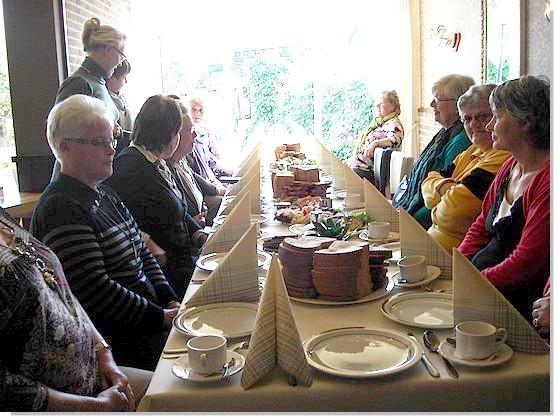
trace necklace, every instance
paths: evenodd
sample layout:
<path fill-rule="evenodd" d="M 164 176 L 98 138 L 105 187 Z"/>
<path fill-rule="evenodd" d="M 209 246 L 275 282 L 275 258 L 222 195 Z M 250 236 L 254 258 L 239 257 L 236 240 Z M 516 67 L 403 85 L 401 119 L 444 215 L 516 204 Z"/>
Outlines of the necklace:
<path fill-rule="evenodd" d="M 34 245 L 16 234 L 15 228 L 1 218 L 0 217 L 1 229 L 11 235 L 12 239 L 10 245 L 2 244 L 2 246 L 10 249 L 13 254 L 22 258 L 29 263 L 35 266 L 40 273 L 45 284 L 58 295 L 72 316 L 77 319 L 78 315 L 72 302 L 64 292 L 62 292 L 56 273 L 39 253 Z"/>

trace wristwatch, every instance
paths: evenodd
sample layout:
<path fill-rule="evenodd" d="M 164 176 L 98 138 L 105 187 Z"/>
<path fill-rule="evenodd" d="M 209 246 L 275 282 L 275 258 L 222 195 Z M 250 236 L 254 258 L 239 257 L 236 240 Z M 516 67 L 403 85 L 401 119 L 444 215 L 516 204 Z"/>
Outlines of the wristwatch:
<path fill-rule="evenodd" d="M 106 349 L 110 351 L 111 351 L 111 349 L 110 345 L 106 342 L 104 338 L 103 338 L 95 344 L 94 349 L 95 353 L 102 349 Z"/>

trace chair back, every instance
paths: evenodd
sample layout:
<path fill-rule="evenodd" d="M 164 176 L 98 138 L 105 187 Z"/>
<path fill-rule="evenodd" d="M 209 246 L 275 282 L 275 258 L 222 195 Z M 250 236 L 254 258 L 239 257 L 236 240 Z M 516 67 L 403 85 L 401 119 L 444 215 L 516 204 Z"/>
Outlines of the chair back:
<path fill-rule="evenodd" d="M 414 158 L 410 156 L 406 156 L 400 151 L 392 151 L 390 159 L 390 172 L 389 187 L 387 191 L 386 189 L 385 196 L 390 199 L 390 196 L 397 188 L 402 178 L 410 173 L 412 167 L 414 162 Z"/>

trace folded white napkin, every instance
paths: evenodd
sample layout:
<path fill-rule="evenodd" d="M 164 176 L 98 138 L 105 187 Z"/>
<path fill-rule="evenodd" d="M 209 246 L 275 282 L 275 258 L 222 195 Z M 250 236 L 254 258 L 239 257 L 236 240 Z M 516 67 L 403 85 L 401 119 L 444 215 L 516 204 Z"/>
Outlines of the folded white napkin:
<path fill-rule="evenodd" d="M 356 195 L 360 197 L 361 207 L 365 206 L 364 205 L 364 191 L 362 178 L 361 178 L 351 169 L 347 165 L 343 164 L 343 168 L 346 187 L 346 191 L 347 195 Z"/>
<path fill-rule="evenodd" d="M 421 255 L 425 256 L 427 264 L 440 268 L 441 273 L 438 279 L 451 280 L 452 276 L 452 257 L 444 248 L 438 245 L 416 220 L 403 209 L 400 209 L 399 214 L 401 253 L 402 256 Z"/>
<path fill-rule="evenodd" d="M 261 162 L 259 158 L 255 159 L 255 158 L 245 164 L 238 172 L 240 177 L 250 179 L 261 170 Z"/>
<path fill-rule="evenodd" d="M 227 254 L 220 264 L 210 275 L 185 305 L 187 308 L 215 303 L 239 301 L 253 302 L 258 300 L 260 295 L 258 281 L 257 236 L 256 227 L 254 224 L 240 239 L 232 249 Z"/>
<path fill-rule="evenodd" d="M 315 139 L 316 143 L 317 143 L 316 148 L 318 150 L 319 162 L 321 166 L 324 175 L 328 176 L 333 174 L 332 169 L 331 163 L 330 152 L 322 143 Z"/>
<path fill-rule="evenodd" d="M 260 142 L 257 142 L 255 145 L 242 161 L 238 167 L 238 168 L 234 174 L 234 176 L 244 176 L 245 172 L 252 166 L 252 162 L 256 160 L 259 161 L 260 159 Z"/>
<path fill-rule="evenodd" d="M 539 335 L 533 327 L 516 309 L 475 267 L 472 263 L 455 248 L 453 248 L 453 277 L 454 311 L 455 325 L 463 321 L 477 320 L 487 322 L 497 327 L 505 328 L 507 332 L 507 344 L 517 351 L 538 354 L 548 352 L 550 347 Z"/>
<path fill-rule="evenodd" d="M 386 221 L 390 223 L 390 230 L 394 232 L 400 232 L 399 221 L 399 213 L 375 187 L 368 180 L 362 179 L 365 201 L 366 214 L 375 221 Z"/>
<path fill-rule="evenodd" d="M 242 195 L 247 191 L 251 191 L 251 214 L 261 214 L 261 183 L 259 169 L 257 171 L 250 179 L 246 175 L 230 189 L 227 195 L 230 196 L 235 196 L 235 199 L 225 207 L 220 210 L 220 214 L 228 214 L 232 209 L 237 201 L 238 196 Z"/>
<path fill-rule="evenodd" d="M 277 258 L 274 254 L 272 260 L 259 306 L 246 360 L 241 379 L 241 383 L 244 389 L 249 389 L 259 380 L 273 370 L 277 364 L 287 373 L 295 377 L 299 385 L 311 386 L 312 381 L 311 369 L 308 365 L 291 307 L 287 292 Z"/>
<path fill-rule="evenodd" d="M 221 253 L 230 251 L 232 248 L 251 226 L 251 192 L 247 191 L 241 195 L 237 196 L 238 202 L 234 204 L 231 210 L 222 223 L 216 230 L 207 240 L 203 246 L 201 251 L 201 255 L 205 255 L 211 253 Z"/>
<path fill-rule="evenodd" d="M 333 178 L 334 179 L 333 184 L 335 190 L 342 190 L 346 188 L 346 183 L 344 169 L 345 165 L 332 153 L 329 153 L 331 163 Z"/>

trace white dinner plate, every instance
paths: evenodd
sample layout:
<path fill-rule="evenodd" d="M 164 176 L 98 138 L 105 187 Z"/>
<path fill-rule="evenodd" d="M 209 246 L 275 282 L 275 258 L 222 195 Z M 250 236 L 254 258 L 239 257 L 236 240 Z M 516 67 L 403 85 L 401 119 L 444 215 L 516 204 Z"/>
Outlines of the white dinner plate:
<path fill-rule="evenodd" d="M 333 193 L 336 198 L 342 198 L 340 199 L 346 198 L 347 192 L 348 191 L 344 190 L 340 189 L 342 190 L 334 190 Z"/>
<path fill-rule="evenodd" d="M 220 381 L 241 371 L 245 364 L 245 358 L 240 354 L 234 351 L 228 350 L 227 353 L 227 363 L 233 358 L 235 359 L 234 365 L 230 367 L 225 377 L 222 376 L 223 372 L 222 370 L 211 375 L 202 375 L 197 373 L 191 369 L 188 354 L 182 356 L 176 360 L 172 367 L 172 371 L 177 377 L 187 381 L 196 382 L 213 382 Z"/>
<path fill-rule="evenodd" d="M 196 262 L 196 266 L 200 269 L 211 272 L 216 269 L 227 254 L 228 253 L 210 253 L 204 256 L 200 256 Z M 258 266 L 260 267 L 264 267 L 270 263 L 272 256 L 268 252 L 257 250 Z"/>
<path fill-rule="evenodd" d="M 395 374 L 414 366 L 421 358 L 423 351 L 417 342 L 402 333 L 381 329 L 357 327 L 353 328 L 335 329 L 314 336 L 303 344 L 304 350 L 309 364 L 316 369 L 328 374 L 342 377 L 359 378 L 370 378 Z"/>
<path fill-rule="evenodd" d="M 509 346 L 503 343 L 500 347 L 493 359 L 477 360 L 466 358 L 459 354 L 455 347 L 444 340 L 439 347 L 439 351 L 443 356 L 456 364 L 478 368 L 497 366 L 506 362 L 513 356 L 513 350 Z"/>
<path fill-rule="evenodd" d="M 251 223 L 254 224 L 263 224 L 267 222 L 271 219 L 271 216 L 266 214 L 251 214 Z M 217 226 L 222 224 L 227 215 L 220 215 L 216 217 L 215 217 L 213 221 L 213 225 L 217 225 Z"/>
<path fill-rule="evenodd" d="M 336 306 L 357 304 L 364 303 L 376 300 L 384 297 L 390 293 L 393 289 L 395 285 L 394 281 L 390 280 L 386 282 L 384 287 L 375 290 L 371 293 L 357 300 L 349 301 L 336 301 L 326 300 L 318 297 L 316 298 L 305 298 L 295 297 L 289 296 L 290 300 L 298 302 L 316 305 Z"/>
<path fill-rule="evenodd" d="M 407 292 L 393 296 L 382 304 L 382 311 L 385 316 L 398 323 L 409 326 L 432 329 L 440 329 L 451 328 L 454 326 L 453 303 L 453 296 L 450 294 L 443 294 L 428 292 L 421 293 Z"/>
<path fill-rule="evenodd" d="M 414 288 L 421 287 L 430 283 L 439 277 L 441 271 L 437 266 L 427 265 L 427 276 L 423 280 L 409 283 L 399 282 L 401 279 L 400 271 L 395 272 L 391 278 L 391 279 L 395 281 L 395 286 L 403 288 Z"/>
<path fill-rule="evenodd" d="M 362 240 L 367 241 L 373 244 L 384 244 L 389 243 L 396 242 L 400 240 L 400 234 L 396 232 L 389 232 L 389 234 L 387 238 L 381 239 L 371 239 L 368 237 L 368 233 L 367 229 L 365 229 L 360 232 L 358 238 Z"/>
<path fill-rule="evenodd" d="M 294 224 L 290 225 L 288 229 L 292 233 L 300 236 L 304 234 L 315 227 L 312 225 L 314 224 L 311 223 L 307 224 Z"/>
<path fill-rule="evenodd" d="M 211 335 L 219 335 L 229 339 L 244 337 L 251 335 L 254 326 L 258 305 L 253 303 L 235 302 L 217 303 L 191 308 L 176 316 L 173 321 L 173 325 L 177 331 L 190 337 L 194 336 Z"/>

